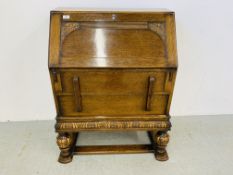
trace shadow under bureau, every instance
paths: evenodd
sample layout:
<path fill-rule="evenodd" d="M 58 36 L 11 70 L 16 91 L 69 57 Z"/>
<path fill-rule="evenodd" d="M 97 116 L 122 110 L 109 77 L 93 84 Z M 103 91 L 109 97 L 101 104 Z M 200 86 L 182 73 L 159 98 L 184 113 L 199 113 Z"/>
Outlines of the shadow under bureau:
<path fill-rule="evenodd" d="M 149 152 L 154 153 L 156 159 L 162 161 L 167 160 L 168 156 L 165 148 L 169 140 L 169 136 L 167 132 L 171 127 L 169 112 L 176 75 L 177 67 L 177 56 L 176 45 L 174 12 L 166 10 L 136 11 L 114 11 L 110 10 L 100 11 L 73 9 L 58 9 L 51 12 L 49 50 L 49 68 L 53 90 L 57 113 L 55 129 L 58 134 L 57 139 L 57 143 L 61 151 L 58 162 L 65 163 L 71 162 L 73 155 L 98 153 L 102 154 L 111 153 L 144 153 Z M 151 144 L 143 145 L 128 145 L 76 146 L 76 140 L 79 132 L 84 131 L 121 131 L 136 130 L 143 130 L 148 132 Z"/>

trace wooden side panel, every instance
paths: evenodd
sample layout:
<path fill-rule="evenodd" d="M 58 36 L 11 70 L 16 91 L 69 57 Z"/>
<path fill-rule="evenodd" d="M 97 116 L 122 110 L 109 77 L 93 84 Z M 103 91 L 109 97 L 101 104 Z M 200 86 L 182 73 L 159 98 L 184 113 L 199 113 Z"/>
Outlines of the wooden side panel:
<path fill-rule="evenodd" d="M 165 90 L 170 92 L 169 96 L 168 101 L 166 112 L 167 115 L 171 115 L 169 114 L 172 98 L 174 89 L 176 77 L 177 72 L 175 71 L 170 71 L 172 72 L 167 72 L 167 74 L 165 84 Z"/>
<path fill-rule="evenodd" d="M 50 29 L 49 46 L 49 67 L 58 66 L 59 62 L 60 52 L 60 41 L 61 23 L 61 14 L 51 14 L 50 25 Z"/>
<path fill-rule="evenodd" d="M 178 64 L 177 59 L 177 52 L 176 39 L 176 35 L 175 18 L 175 14 L 173 13 L 169 15 L 166 18 L 166 36 L 167 34 L 166 40 L 168 61 L 170 65 L 174 65 L 174 67 L 177 67 Z"/>
<path fill-rule="evenodd" d="M 116 95 L 100 95 L 98 96 L 82 96 L 82 112 L 76 112 L 76 107 L 74 102 L 75 100 L 73 96 L 60 96 L 59 98 L 60 106 L 62 113 L 62 115 L 66 116 L 70 116 L 95 115 L 128 115 L 153 114 L 164 114 L 166 110 L 167 103 L 168 97 L 167 95 L 153 95 L 153 97 L 151 100 L 151 110 L 149 111 L 145 111 L 146 97 L 147 96 L 138 96 Z"/>
<path fill-rule="evenodd" d="M 57 76 L 58 75 L 54 74 L 55 70 L 51 70 L 49 71 L 51 83 L 52 86 L 54 99 L 56 110 L 57 115 L 60 115 L 60 109 L 59 104 L 58 97 L 56 93 L 56 84 L 55 86 L 56 82 L 55 81 Z"/>
<path fill-rule="evenodd" d="M 53 69 L 52 68 L 51 72 L 53 76 L 53 80 L 54 90 L 55 93 L 61 93 L 62 91 L 61 79 L 60 74 L 57 70 Z"/>

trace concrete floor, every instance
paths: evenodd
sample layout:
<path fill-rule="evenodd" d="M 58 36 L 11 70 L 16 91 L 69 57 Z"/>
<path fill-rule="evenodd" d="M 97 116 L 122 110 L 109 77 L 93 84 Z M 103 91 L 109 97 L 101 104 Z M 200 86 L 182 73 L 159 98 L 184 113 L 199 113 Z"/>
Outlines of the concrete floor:
<path fill-rule="evenodd" d="M 75 156 L 72 163 L 63 165 L 57 162 L 59 151 L 55 142 L 54 121 L 13 122 L 0 123 L 0 175 L 33 175 L 37 174 L 42 175 L 87 175 L 91 174 L 100 175 L 119 175 L 123 174 L 132 175 L 185 175 L 228 175 L 233 173 L 233 116 L 226 116 L 173 117 L 172 120 L 173 125 L 171 134 L 171 140 L 167 149 L 170 157 L 170 161 L 160 162 L 155 160 L 153 154 L 136 154 L 114 155 L 91 155 Z M 79 144 L 94 144 L 147 143 L 148 141 L 145 132 L 128 132 L 126 133 L 103 133 L 99 134 L 93 133 L 83 133 L 80 137 Z"/>

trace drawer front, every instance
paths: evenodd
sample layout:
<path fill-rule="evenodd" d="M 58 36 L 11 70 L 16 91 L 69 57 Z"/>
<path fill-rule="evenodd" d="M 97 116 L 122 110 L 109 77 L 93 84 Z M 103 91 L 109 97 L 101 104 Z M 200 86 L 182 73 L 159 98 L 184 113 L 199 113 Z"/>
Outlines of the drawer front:
<path fill-rule="evenodd" d="M 168 95 L 153 95 L 151 101 L 151 106 L 152 106 L 150 111 L 146 111 L 146 96 L 138 95 L 139 96 L 133 95 L 98 95 L 94 96 L 90 95 L 92 96 L 82 96 L 82 109 L 79 113 L 77 110 L 77 107 L 74 101 L 75 101 L 75 97 L 71 96 L 64 96 L 59 98 L 61 111 L 64 116 L 68 116 L 97 115 L 121 115 L 152 114 L 164 114 L 166 109 L 168 97 Z"/>
<path fill-rule="evenodd" d="M 64 116 L 109 115 L 129 115 L 152 114 L 165 114 L 169 98 L 169 92 L 166 92 L 167 90 L 165 85 L 168 79 L 168 72 L 161 70 L 155 70 L 151 71 L 132 69 L 134 70 L 84 70 L 81 69 L 77 70 L 60 70 L 57 80 L 60 81 L 60 90 L 58 94 L 58 105 L 60 114 Z"/>
<path fill-rule="evenodd" d="M 80 84 L 80 91 L 82 95 L 130 95 L 145 94 L 148 84 L 148 77 L 153 76 L 155 80 L 153 87 L 153 92 L 163 92 L 164 90 L 165 74 L 167 73 L 160 71 L 161 72 L 151 71 L 119 70 L 105 70 L 101 71 L 73 71 L 61 72 L 61 76 L 62 90 L 65 93 L 74 93 L 73 82 L 74 77 L 78 77 Z"/>

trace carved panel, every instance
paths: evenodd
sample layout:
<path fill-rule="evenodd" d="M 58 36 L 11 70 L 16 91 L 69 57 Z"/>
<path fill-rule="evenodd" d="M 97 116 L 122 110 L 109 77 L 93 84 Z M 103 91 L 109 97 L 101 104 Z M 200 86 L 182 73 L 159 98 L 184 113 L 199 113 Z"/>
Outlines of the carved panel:
<path fill-rule="evenodd" d="M 55 125 L 55 127 L 57 131 L 64 130 L 64 131 L 69 130 L 90 130 L 101 129 L 105 130 L 124 129 L 166 129 L 166 128 L 169 129 L 171 125 L 170 126 L 170 122 L 166 121 L 91 121 L 89 122 L 80 122 L 64 123 L 60 122 Z"/>
<path fill-rule="evenodd" d="M 61 39 L 62 43 L 63 41 L 68 34 L 78 29 L 79 29 L 80 25 L 79 23 L 75 22 L 66 22 L 68 23 L 63 23 L 61 33 Z"/>
<path fill-rule="evenodd" d="M 148 25 L 149 29 L 157 33 L 165 43 L 166 40 L 166 30 L 165 32 L 166 28 L 165 23 L 149 23 Z"/>

